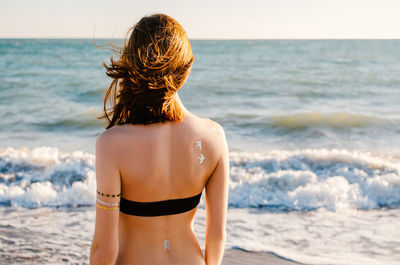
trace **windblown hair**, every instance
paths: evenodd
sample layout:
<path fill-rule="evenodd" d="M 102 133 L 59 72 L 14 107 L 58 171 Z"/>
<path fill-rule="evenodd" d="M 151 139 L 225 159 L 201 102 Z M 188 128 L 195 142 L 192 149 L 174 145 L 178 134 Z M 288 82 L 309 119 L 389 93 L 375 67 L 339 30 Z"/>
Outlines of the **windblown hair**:
<path fill-rule="evenodd" d="M 185 82 L 189 74 L 194 58 L 189 40 L 182 26 L 174 19 L 164 14 L 156 14 L 144 17 L 135 25 L 127 43 L 119 50 L 120 58 L 116 62 L 111 56 L 109 65 L 103 64 L 106 69 L 106 74 L 113 79 L 106 93 L 104 99 L 104 115 L 97 118 L 101 119 L 106 118 L 108 122 L 107 129 L 117 125 L 129 123 L 134 124 L 147 124 L 167 121 L 179 121 L 183 120 L 183 113 L 173 96 Z M 107 109 L 107 102 L 111 100 L 111 108 Z"/>

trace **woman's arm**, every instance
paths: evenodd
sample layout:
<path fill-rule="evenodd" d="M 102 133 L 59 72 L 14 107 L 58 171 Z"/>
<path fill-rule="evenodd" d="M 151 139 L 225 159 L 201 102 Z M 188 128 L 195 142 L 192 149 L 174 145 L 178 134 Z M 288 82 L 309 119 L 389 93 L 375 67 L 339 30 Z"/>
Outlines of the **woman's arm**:
<path fill-rule="evenodd" d="M 218 161 L 217 165 L 212 174 L 209 178 L 206 185 L 206 225 L 205 248 L 205 260 L 207 265 L 217 265 L 221 264 L 224 252 L 226 237 L 226 220 L 228 201 L 229 175 L 229 152 L 224 131 L 222 127 L 218 125 L 219 142 L 217 150 L 222 150 L 221 155 Z"/>
<path fill-rule="evenodd" d="M 100 135 L 96 141 L 96 169 L 97 191 L 100 193 L 96 193 L 97 198 L 96 205 L 96 217 L 95 230 L 90 253 L 90 265 L 107 264 L 115 264 L 118 252 L 118 232 L 119 206 L 121 186 L 120 174 L 117 165 L 117 161 L 115 149 L 115 144 L 112 137 L 111 132 L 106 131 Z"/>

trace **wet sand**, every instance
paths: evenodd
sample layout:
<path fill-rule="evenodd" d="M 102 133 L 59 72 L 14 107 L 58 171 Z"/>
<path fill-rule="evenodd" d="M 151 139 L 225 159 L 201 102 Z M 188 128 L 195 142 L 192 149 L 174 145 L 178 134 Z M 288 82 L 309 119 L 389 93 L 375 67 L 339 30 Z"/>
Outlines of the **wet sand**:
<path fill-rule="evenodd" d="M 278 255 L 272 252 L 257 252 L 247 251 L 239 249 L 226 249 L 223 260 L 222 265 L 270 265 L 268 264 L 275 265 L 285 265 L 304 264 L 286 258 Z"/>

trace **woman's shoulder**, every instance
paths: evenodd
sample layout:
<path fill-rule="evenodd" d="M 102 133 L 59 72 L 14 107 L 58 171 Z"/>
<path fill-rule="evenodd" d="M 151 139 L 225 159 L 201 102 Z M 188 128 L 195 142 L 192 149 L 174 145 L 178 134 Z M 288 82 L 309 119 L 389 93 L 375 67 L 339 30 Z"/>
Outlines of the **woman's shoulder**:
<path fill-rule="evenodd" d="M 200 135 L 209 145 L 214 147 L 216 150 L 221 148 L 226 142 L 226 138 L 224 129 L 220 123 L 209 118 L 200 117 L 196 117 L 200 120 L 197 121 L 195 126 Z"/>
<path fill-rule="evenodd" d="M 219 140 L 223 140 L 224 137 L 225 139 L 225 134 L 224 129 L 222 126 L 222 125 L 215 121 L 208 118 L 203 118 L 205 119 L 205 123 L 208 125 L 207 127 L 213 137 L 213 139 Z"/>
<path fill-rule="evenodd" d="M 96 141 L 101 142 L 108 142 L 113 141 L 113 139 L 119 134 L 121 130 L 120 130 L 119 126 L 114 126 L 108 129 L 103 130 L 98 136 L 96 140 Z"/>
<path fill-rule="evenodd" d="M 104 130 L 97 136 L 96 143 L 96 149 L 101 147 L 101 149 L 102 149 L 109 152 L 111 151 L 119 148 L 121 140 L 127 133 L 127 126 L 123 126 L 117 125 L 110 128 Z"/>
<path fill-rule="evenodd" d="M 117 132 L 111 128 L 103 131 L 98 135 L 96 139 L 95 146 L 96 156 L 101 155 L 107 154 L 108 155 L 115 156 L 117 147 L 116 148 L 117 142 L 117 137 L 115 137 Z"/>
<path fill-rule="evenodd" d="M 211 119 L 206 117 L 202 117 L 192 113 L 187 113 L 189 114 L 185 115 L 185 119 L 189 120 L 191 123 L 199 125 L 200 127 L 213 130 L 218 129 L 222 129 L 222 126 L 217 122 Z"/>
<path fill-rule="evenodd" d="M 122 139 L 128 137 L 130 141 L 134 141 L 136 138 L 141 141 L 145 140 L 147 138 L 151 138 L 158 134 L 162 133 L 163 124 L 142 125 L 140 124 L 125 124 L 121 125 L 117 125 L 105 130 L 97 137 L 96 144 L 115 146 Z M 187 118 L 181 125 L 179 131 L 183 134 L 188 136 L 191 135 L 203 138 L 204 140 L 208 139 L 209 144 L 216 144 L 224 140 L 225 134 L 223 127 L 217 122 L 209 118 L 199 116 L 191 114 L 186 117 Z"/>
<path fill-rule="evenodd" d="M 223 133 L 224 131 L 223 127 L 217 122 L 208 118 L 204 118 L 209 125 L 210 125 L 210 129 L 214 130 L 218 133 Z"/>
<path fill-rule="evenodd" d="M 217 122 L 211 119 L 206 117 L 202 117 L 192 114 L 189 116 L 189 120 L 194 130 L 203 134 L 213 136 L 219 135 L 223 135 L 224 134 L 224 130 L 222 126 Z"/>
<path fill-rule="evenodd" d="M 139 124 L 117 124 L 119 125 L 114 125 L 114 126 L 104 130 L 98 135 L 97 140 L 100 141 L 107 142 L 114 141 L 124 135 L 133 131 L 131 130 L 137 131 L 143 125 Z"/>

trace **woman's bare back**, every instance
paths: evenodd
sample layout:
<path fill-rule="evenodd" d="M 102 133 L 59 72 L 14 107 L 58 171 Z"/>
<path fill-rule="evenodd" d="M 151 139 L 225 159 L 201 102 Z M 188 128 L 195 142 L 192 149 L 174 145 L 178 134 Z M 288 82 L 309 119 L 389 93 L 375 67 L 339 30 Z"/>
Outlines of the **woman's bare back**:
<path fill-rule="evenodd" d="M 226 237 L 226 220 L 228 199 L 229 163 L 228 148 L 223 128 L 215 122 L 195 116 L 184 107 L 177 93 L 187 80 L 194 61 L 194 57 L 189 40 L 182 26 L 173 18 L 164 14 L 155 14 L 141 18 L 135 25 L 128 40 L 120 50 L 120 56 L 117 61 L 110 57 L 110 64 L 104 64 L 107 74 L 112 80 L 104 98 L 104 115 L 100 117 L 107 120 L 106 131 L 101 134 L 96 141 L 96 180 L 97 184 L 96 221 L 91 251 L 91 264 L 148 264 L 196 264 L 219 265 L 222 259 Z M 205 187 L 206 223 L 204 257 L 193 231 L 193 220 L 200 193 Z M 166 214 L 151 214 L 153 217 L 143 217 L 137 211 L 147 205 L 145 212 L 152 212 L 159 208 Z M 166 202 L 172 202 L 173 208 L 165 207 Z M 182 203 L 178 208 L 176 199 L 188 199 L 177 201 Z M 149 207 L 155 205 L 164 205 L 163 207 Z"/>
<path fill-rule="evenodd" d="M 187 112 L 182 122 L 169 122 L 146 125 L 135 125 L 129 124 L 116 126 L 108 130 L 114 140 L 119 171 L 121 178 L 121 197 L 132 201 L 150 202 L 190 197 L 200 193 L 204 188 L 209 177 L 215 168 L 221 155 L 219 139 L 219 125 L 208 119 L 204 119 Z M 193 221 L 196 208 L 187 212 L 171 215 L 152 217 L 144 217 L 128 215 L 120 212 L 119 221 L 119 252 L 116 264 L 205 264 L 204 258 L 193 230 Z"/>

